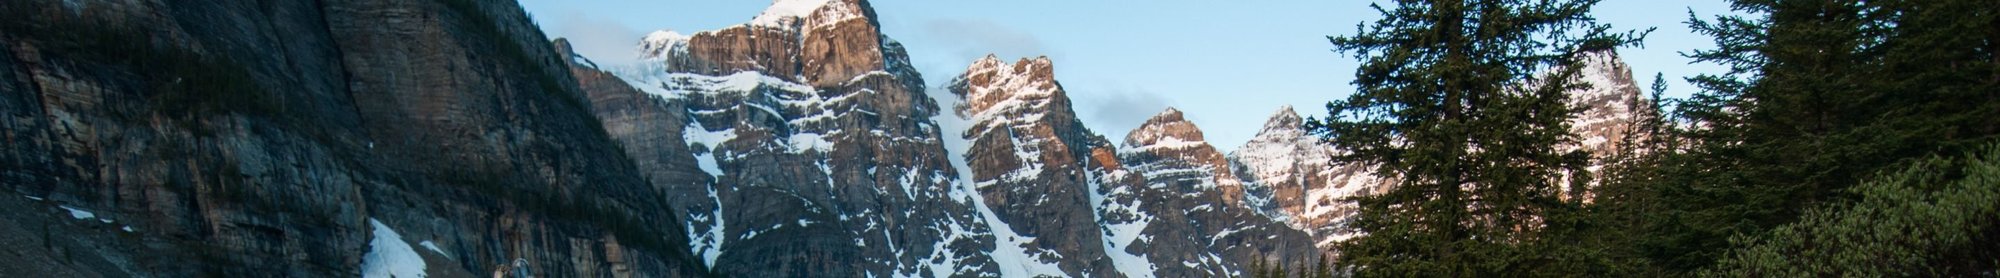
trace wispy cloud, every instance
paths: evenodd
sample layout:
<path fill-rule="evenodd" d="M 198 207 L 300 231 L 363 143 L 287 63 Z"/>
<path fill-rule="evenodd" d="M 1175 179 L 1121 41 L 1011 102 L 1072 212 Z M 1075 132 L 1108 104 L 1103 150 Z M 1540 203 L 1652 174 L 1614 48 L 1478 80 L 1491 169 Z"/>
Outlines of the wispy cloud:
<path fill-rule="evenodd" d="M 645 33 L 637 29 L 615 21 L 596 19 L 584 12 L 572 10 L 554 15 L 543 19 L 553 19 L 542 23 L 547 26 L 544 31 L 552 38 L 560 37 L 568 39 L 577 53 L 603 64 L 624 64 L 637 61 L 636 45 Z"/>
<path fill-rule="evenodd" d="M 1142 124 L 1152 116 L 1173 105 L 1173 101 L 1147 89 L 1136 87 L 1124 87 L 1122 88 L 1103 88 L 1091 91 L 1079 91 L 1075 88 L 1067 88 L 1075 102 L 1082 121 L 1094 131 L 1104 135 L 1114 142 L 1122 142 L 1126 133 Z"/>

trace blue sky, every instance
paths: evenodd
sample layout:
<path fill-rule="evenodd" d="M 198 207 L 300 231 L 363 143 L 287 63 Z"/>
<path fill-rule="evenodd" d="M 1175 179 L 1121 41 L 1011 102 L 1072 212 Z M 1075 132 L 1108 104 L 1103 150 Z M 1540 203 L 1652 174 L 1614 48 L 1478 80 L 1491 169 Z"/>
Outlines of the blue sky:
<path fill-rule="evenodd" d="M 1354 91 L 1349 83 L 1357 63 L 1346 55 L 1333 52 L 1325 36 L 1353 34 L 1356 24 L 1378 18 L 1365 1 L 1140 1 L 1118 0 L 1090 1 L 1029 0 L 1009 1 L 917 1 L 871 0 L 885 35 L 903 43 L 928 84 L 938 88 L 976 59 L 992 52 L 1009 61 L 1022 57 L 1049 56 L 1055 63 L 1056 75 L 1075 102 L 1077 113 L 1087 126 L 1117 142 L 1129 130 L 1168 106 L 1177 108 L 1203 129 L 1210 142 L 1226 152 L 1246 142 L 1279 107 L 1290 104 L 1308 116 L 1324 115 L 1323 104 Z M 637 39 L 652 30 L 669 29 L 687 33 L 718 29 L 746 22 L 770 3 L 757 0 L 520 0 L 551 37 L 571 37 L 580 52 L 600 62 L 630 61 Z M 1649 84 L 1655 72 L 1664 73 L 1672 84 L 1668 96 L 1685 96 L 1695 91 L 1679 77 L 1722 71 L 1720 67 L 1703 64 L 1691 65 L 1677 53 L 1711 47 L 1710 39 L 1690 32 L 1684 23 L 1690 10 L 1705 18 L 1729 11 L 1725 0 L 1606 0 L 1593 11 L 1601 22 L 1623 29 L 1659 28 L 1646 41 L 1644 47 L 1619 49 L 1642 86 Z M 940 87 L 930 93 L 945 95 Z"/>

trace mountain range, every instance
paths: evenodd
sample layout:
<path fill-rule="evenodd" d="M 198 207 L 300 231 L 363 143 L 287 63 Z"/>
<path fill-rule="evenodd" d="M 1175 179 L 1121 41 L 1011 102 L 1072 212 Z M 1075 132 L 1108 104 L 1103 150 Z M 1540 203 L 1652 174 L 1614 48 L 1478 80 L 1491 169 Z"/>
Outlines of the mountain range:
<path fill-rule="evenodd" d="M 635 64 L 601 64 L 574 52 L 564 39 L 548 40 L 512 2 L 345 0 L 264 3 L 19 0 L 0 5 L 11 16 L 46 20 L 11 25 L 0 37 L 0 133 L 9 151 L 0 155 L 0 185 L 23 197 L 0 198 L 0 246 L 30 252 L 1 254 L 0 276 L 481 276 L 698 277 L 1242 277 L 1262 262 L 1314 262 L 1338 257 L 1337 243 L 1359 234 L 1345 226 L 1356 207 L 1345 198 L 1380 192 L 1396 183 L 1370 165 L 1333 160 L 1342 150 L 1320 141 L 1293 107 L 1246 108 L 1244 113 L 1271 113 L 1255 137 L 1226 154 L 1180 111 L 1170 107 L 1132 128 L 1125 138 L 1106 138 L 1080 122 L 1052 59 L 982 57 L 937 88 L 914 69 L 904 46 L 884 33 L 866 0 L 779 0 L 745 24 L 688 34 L 662 30 L 642 37 Z M 1589 53 L 1580 80 L 1591 87 L 1573 92 L 1575 146 L 1602 158 L 1617 154 L 1646 108 L 1628 67 L 1613 52 Z"/>

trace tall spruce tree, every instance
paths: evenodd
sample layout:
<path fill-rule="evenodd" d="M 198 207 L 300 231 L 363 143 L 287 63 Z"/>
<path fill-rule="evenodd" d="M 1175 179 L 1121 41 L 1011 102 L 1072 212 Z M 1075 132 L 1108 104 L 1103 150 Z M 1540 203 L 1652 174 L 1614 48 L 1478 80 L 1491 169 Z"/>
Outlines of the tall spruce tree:
<path fill-rule="evenodd" d="M 1611 31 L 1610 26 L 1599 24 L 1588 13 L 1595 0 L 1401 0 L 1391 9 L 1371 4 L 1385 18 L 1359 27 L 1356 35 L 1330 38 L 1336 49 L 1363 61 L 1353 82 L 1358 91 L 1346 98 L 1328 103 L 1329 117 L 1309 121 L 1309 129 L 1348 152 L 1336 158 L 1343 161 L 1376 163 L 1380 174 L 1397 177 L 1400 182 L 1386 193 L 1356 198 L 1361 212 L 1352 224 L 1366 235 L 1341 243 L 1339 264 L 1361 276 L 1400 276 L 1414 274 L 1443 277 L 1526 275 L 1552 258 L 1524 247 L 1538 240 L 1548 214 L 1576 207 L 1559 199 L 1559 177 L 1588 161 L 1587 153 L 1559 151 L 1559 146 L 1575 142 L 1566 122 L 1572 113 L 1565 93 L 1582 85 L 1571 82 L 1578 71 L 1578 53 L 1636 43 L 1641 33 Z"/>
<path fill-rule="evenodd" d="M 1638 119 L 1626 131 L 1632 135 L 1620 139 L 1621 153 L 1606 159 L 1599 175 L 1603 177 L 1602 186 L 1593 189 L 1596 198 L 1587 208 L 1588 227 L 1578 233 L 1593 235 L 1592 240 L 1572 243 L 1596 251 L 1590 255 L 1601 259 L 1608 267 L 1607 271 L 1623 277 L 1672 277 L 1644 255 L 1638 246 L 1657 244 L 1657 240 L 1643 236 L 1649 227 L 1659 224 L 1661 211 L 1657 184 L 1664 178 L 1659 170 L 1665 159 L 1682 151 L 1680 135 L 1682 128 L 1674 120 L 1672 105 L 1675 101 L 1662 97 L 1668 88 L 1664 75 L 1656 73 L 1650 89 L 1650 97 L 1633 106 Z"/>

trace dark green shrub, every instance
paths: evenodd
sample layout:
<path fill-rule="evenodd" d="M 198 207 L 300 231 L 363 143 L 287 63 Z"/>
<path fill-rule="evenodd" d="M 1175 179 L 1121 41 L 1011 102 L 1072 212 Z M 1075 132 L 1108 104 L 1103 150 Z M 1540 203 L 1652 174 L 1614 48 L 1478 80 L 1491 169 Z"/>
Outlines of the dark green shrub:
<path fill-rule="evenodd" d="M 1731 239 L 1746 247 L 1732 251 L 1703 276 L 1752 277 L 1948 277 L 1991 275 L 2000 264 L 2000 207 L 2000 145 L 1990 145 L 1981 155 L 1959 159 L 1933 158 L 1849 189 L 1861 200 L 1849 206 L 1838 206 L 1812 210 L 1795 223 L 1784 225 L 1757 237 L 1741 236 Z"/>

